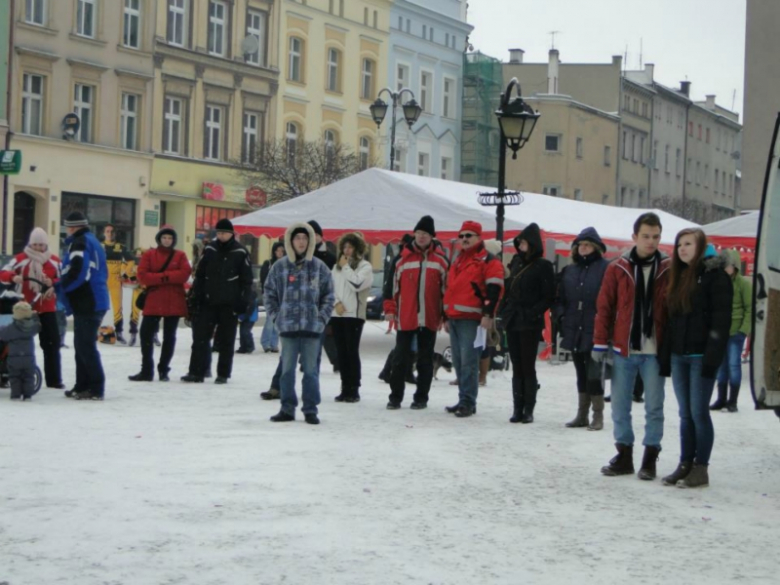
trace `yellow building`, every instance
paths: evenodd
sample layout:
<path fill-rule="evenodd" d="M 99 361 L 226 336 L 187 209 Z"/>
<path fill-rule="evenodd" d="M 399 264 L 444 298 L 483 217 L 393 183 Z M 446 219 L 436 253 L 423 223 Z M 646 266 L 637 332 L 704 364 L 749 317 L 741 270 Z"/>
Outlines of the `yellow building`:
<path fill-rule="evenodd" d="M 344 143 L 360 155 L 362 166 L 366 167 L 381 156 L 377 127 L 371 117 L 369 107 L 388 78 L 387 71 L 391 0 L 282 0 L 279 4 L 281 21 L 279 114 L 276 123 L 277 135 L 292 143 L 299 140 Z"/>
<path fill-rule="evenodd" d="M 196 236 L 207 234 L 221 217 L 231 218 L 251 210 L 245 189 L 234 169 L 237 162 L 252 158 L 258 143 L 275 137 L 275 97 L 278 87 L 278 4 L 270 0 L 238 0 L 230 1 L 198 0 L 172 0 L 157 3 L 157 28 L 154 55 L 154 120 L 152 142 L 154 155 L 149 196 L 160 205 L 160 222 L 172 224 L 179 233 L 182 247 L 190 245 Z"/>

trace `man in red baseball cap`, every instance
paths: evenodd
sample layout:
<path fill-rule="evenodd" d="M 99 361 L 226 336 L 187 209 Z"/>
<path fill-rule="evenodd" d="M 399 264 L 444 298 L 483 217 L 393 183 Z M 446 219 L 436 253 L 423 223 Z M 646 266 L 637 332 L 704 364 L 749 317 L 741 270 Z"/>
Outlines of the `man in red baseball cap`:
<path fill-rule="evenodd" d="M 476 413 L 476 402 L 478 391 L 479 359 L 483 348 L 474 346 L 479 326 L 489 330 L 492 326 L 495 313 L 504 288 L 504 270 L 500 259 L 487 251 L 482 241 L 482 227 L 480 223 L 465 220 L 458 235 L 461 251 L 450 267 L 444 299 L 445 329 L 450 333 L 453 365 L 456 371 L 459 389 L 459 399 L 457 404 L 445 409 L 460 418 L 468 417 Z"/>

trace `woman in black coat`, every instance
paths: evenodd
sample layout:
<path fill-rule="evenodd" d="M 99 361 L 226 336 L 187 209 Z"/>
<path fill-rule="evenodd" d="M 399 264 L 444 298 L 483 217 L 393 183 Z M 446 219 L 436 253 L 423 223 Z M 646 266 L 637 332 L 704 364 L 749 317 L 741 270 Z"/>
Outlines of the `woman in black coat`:
<path fill-rule="evenodd" d="M 606 248 L 595 228 L 589 227 L 584 229 L 574 241 L 572 248 L 572 263 L 562 271 L 554 312 L 556 319 L 562 319 L 562 336 L 561 347 L 566 350 L 572 352 L 577 378 L 577 388 L 579 405 L 576 417 L 564 426 L 571 428 L 586 427 L 592 430 L 601 430 L 603 426 L 604 392 L 600 377 L 595 375 L 596 365 L 591 359 L 594 325 L 596 313 L 596 303 L 608 262 L 603 258 Z M 589 425 L 588 414 L 591 403 L 593 408 L 593 422 Z"/>
<path fill-rule="evenodd" d="M 513 240 L 517 253 L 510 265 L 510 274 L 505 284 L 504 296 L 499 312 L 500 325 L 506 332 L 513 369 L 512 386 L 514 409 L 510 422 L 532 423 L 538 385 L 535 366 L 539 344 L 545 324 L 545 314 L 553 303 L 555 292 L 555 275 L 552 263 L 543 258 L 543 248 L 540 229 L 536 223 L 532 223 Z"/>

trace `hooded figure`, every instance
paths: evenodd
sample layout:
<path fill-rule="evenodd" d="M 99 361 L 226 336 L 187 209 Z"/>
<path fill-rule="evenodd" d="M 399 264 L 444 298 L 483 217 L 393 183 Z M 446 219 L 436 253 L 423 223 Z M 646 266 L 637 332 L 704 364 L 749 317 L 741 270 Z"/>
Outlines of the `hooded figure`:
<path fill-rule="evenodd" d="M 11 399 L 19 399 L 30 400 L 35 392 L 35 370 L 36 366 L 34 342 L 34 337 L 41 329 L 37 315 L 29 304 L 21 300 L 13 306 L 13 322 L 9 325 L 0 328 L 0 340 L 8 344 L 8 352 L 6 360 L 11 388 Z"/>

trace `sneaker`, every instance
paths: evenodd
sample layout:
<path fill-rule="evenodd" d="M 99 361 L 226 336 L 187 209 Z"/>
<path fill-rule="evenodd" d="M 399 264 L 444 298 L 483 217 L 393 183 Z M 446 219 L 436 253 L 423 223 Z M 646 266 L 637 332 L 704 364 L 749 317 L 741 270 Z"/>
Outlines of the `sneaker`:
<path fill-rule="evenodd" d="M 295 420 L 295 417 L 282 411 L 279 412 L 279 413 L 270 417 L 270 421 L 275 422 L 291 422 Z"/>
<path fill-rule="evenodd" d="M 401 408 L 401 404 L 400 403 L 396 403 L 391 401 L 387 403 L 386 409 L 389 410 L 397 410 Z"/>
<path fill-rule="evenodd" d="M 192 374 L 188 374 L 186 375 L 181 377 L 181 381 L 187 383 L 203 383 L 204 379 L 203 377 L 194 375 Z"/>
<path fill-rule="evenodd" d="M 262 400 L 271 400 L 280 399 L 280 389 L 272 388 L 267 391 L 259 393 Z"/>
<path fill-rule="evenodd" d="M 316 425 L 320 424 L 320 421 L 317 415 L 318 414 L 309 413 L 311 414 L 305 414 L 305 422 L 308 424 Z"/>
<path fill-rule="evenodd" d="M 134 375 L 127 376 L 130 381 L 141 382 L 146 381 L 144 382 L 149 382 L 153 381 L 153 375 L 144 373 L 145 372 L 141 372 Z"/>
<path fill-rule="evenodd" d="M 122 344 L 123 345 L 127 345 L 127 342 L 123 336 L 124 335 L 120 332 L 116 332 L 115 339 L 116 337 L 116 343 Z"/>
<path fill-rule="evenodd" d="M 418 402 L 413 402 L 410 407 L 413 410 L 420 410 L 428 408 L 426 403 Z"/>
<path fill-rule="evenodd" d="M 228 380 L 228 378 L 223 376 L 217 376 L 217 377 L 214 382 L 216 384 L 218 384 L 223 385 L 221 384 L 226 384 Z"/>

